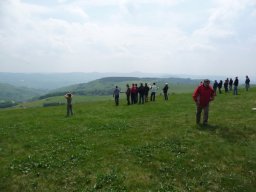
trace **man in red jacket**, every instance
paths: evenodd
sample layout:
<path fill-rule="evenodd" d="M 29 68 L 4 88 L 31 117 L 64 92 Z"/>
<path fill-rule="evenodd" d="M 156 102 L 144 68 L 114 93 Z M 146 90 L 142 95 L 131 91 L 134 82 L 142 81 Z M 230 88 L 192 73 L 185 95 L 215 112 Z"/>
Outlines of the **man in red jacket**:
<path fill-rule="evenodd" d="M 196 123 L 198 124 L 200 123 L 201 115 L 202 110 L 204 110 L 203 117 L 203 124 L 206 125 L 208 121 L 209 106 L 209 102 L 213 100 L 215 95 L 212 86 L 209 85 L 211 80 L 205 79 L 203 83 L 198 86 L 195 90 L 193 94 L 193 98 L 196 103 L 197 110 L 196 113 Z"/>

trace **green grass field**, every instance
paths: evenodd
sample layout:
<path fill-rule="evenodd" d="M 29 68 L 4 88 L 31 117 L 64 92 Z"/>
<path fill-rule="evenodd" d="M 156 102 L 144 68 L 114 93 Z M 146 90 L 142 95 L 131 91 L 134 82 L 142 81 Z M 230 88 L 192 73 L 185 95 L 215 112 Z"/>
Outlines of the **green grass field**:
<path fill-rule="evenodd" d="M 66 98 L 65 100 L 64 96 L 53 96 L 55 97 L 51 97 L 44 99 L 28 102 L 20 103 L 19 105 L 12 107 L 15 108 L 28 108 L 41 107 L 46 103 L 58 103 L 65 104 L 66 102 Z M 74 104 L 79 103 L 85 103 L 99 101 L 107 101 L 113 99 L 109 96 L 86 96 L 74 95 L 73 102 Z"/>
<path fill-rule="evenodd" d="M 240 95 L 224 94 L 217 96 L 210 106 L 209 125 L 205 127 L 195 125 L 195 106 L 192 100 L 191 93 L 175 94 L 170 95 L 167 102 L 160 96 L 156 97 L 156 102 L 149 102 L 143 105 L 137 105 L 127 106 L 125 100 L 121 99 L 120 106 L 116 107 L 112 98 L 103 101 L 85 102 L 78 102 L 74 96 L 74 117 L 65 117 L 66 111 L 66 106 L 29 108 L 23 109 L 0 110 L 0 191 L 136 191 L 238 191 L 256 191 L 256 112 L 251 109 L 256 106 L 256 87 L 247 92 L 240 90 Z"/>

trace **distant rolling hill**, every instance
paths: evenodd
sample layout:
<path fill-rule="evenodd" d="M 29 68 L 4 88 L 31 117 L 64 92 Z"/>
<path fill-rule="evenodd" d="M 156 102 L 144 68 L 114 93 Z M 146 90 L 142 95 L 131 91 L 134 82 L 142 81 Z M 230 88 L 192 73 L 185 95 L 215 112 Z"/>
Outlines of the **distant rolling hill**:
<path fill-rule="evenodd" d="M 47 90 L 47 91 L 57 89 L 65 86 L 69 86 L 81 83 L 87 83 L 101 78 L 108 77 L 133 77 L 144 78 L 149 77 L 164 78 L 168 78 L 171 76 L 177 78 L 182 78 L 201 79 L 202 77 L 193 76 L 195 77 L 184 76 L 180 75 L 181 76 L 167 74 L 163 74 L 143 73 L 139 72 L 125 73 L 100 73 L 96 72 L 86 73 L 81 72 L 65 73 L 14 73 L 0 72 L 0 82 L 10 84 L 14 86 L 21 87 L 27 87 L 31 88 Z M 211 79 L 216 79 L 215 77 Z"/>
<path fill-rule="evenodd" d="M 171 74 L 143 73 L 139 72 L 125 73 L 102 73 L 94 72 L 86 73 L 82 72 L 64 73 L 16 73 L 0 72 L 0 82 L 9 84 L 18 87 L 25 87 L 50 91 L 66 86 L 70 86 L 78 84 L 82 84 L 102 78 L 109 77 L 135 77 L 147 79 L 147 77 L 156 77 L 153 79 L 160 78 L 166 78 L 173 77 L 171 81 L 183 81 L 189 81 L 192 79 L 201 79 L 208 78 L 213 81 L 215 80 L 223 80 L 227 78 L 226 76 L 219 76 L 197 75 L 184 75 L 180 74 L 180 75 Z M 245 82 L 244 81 L 244 77 L 239 77 L 241 83 Z M 251 83 L 255 83 L 255 79 L 251 77 Z"/>
<path fill-rule="evenodd" d="M 80 72 L 74 73 L 8 73 L 0 72 L 0 82 L 9 84 L 20 87 L 27 87 L 31 88 L 47 90 L 51 90 L 59 88 L 65 86 L 67 86 L 83 82 L 88 82 L 97 79 L 101 78 L 106 74 L 96 73 L 78 73 Z"/>
<path fill-rule="evenodd" d="M 13 100 L 17 102 L 21 101 L 25 101 L 33 98 L 38 97 L 46 92 L 43 92 L 45 91 L 30 88 L 22 87 L 18 87 L 8 84 L 4 83 L 0 83 L 0 100 L 4 101 L 8 101 Z"/>
<path fill-rule="evenodd" d="M 113 92 L 113 90 L 116 85 L 120 88 L 121 88 L 121 92 L 126 90 L 126 84 L 132 85 L 130 84 L 134 83 L 138 83 L 138 87 L 140 83 L 147 83 L 150 85 L 154 83 L 154 81 L 159 88 L 159 92 L 161 92 L 163 87 L 164 87 L 165 82 L 169 84 L 169 93 L 179 93 L 192 92 L 195 86 L 199 84 L 200 80 L 194 80 L 187 78 L 186 79 L 182 78 L 148 78 L 128 77 L 107 77 L 103 78 L 86 83 L 82 83 L 69 86 L 61 88 L 54 90 L 47 94 L 43 96 L 41 96 L 41 99 L 46 98 L 52 96 L 57 96 L 62 95 L 69 91 L 75 94 L 80 95 L 111 95 Z"/>
<path fill-rule="evenodd" d="M 20 87 L 27 87 L 31 88 L 48 90 L 52 90 L 66 86 L 68 86 L 81 83 L 85 83 L 98 79 L 105 77 L 127 77 L 131 76 L 140 77 L 163 77 L 164 74 L 160 74 L 142 73 L 138 72 L 128 73 L 100 73 L 96 72 L 86 73 L 81 72 L 65 73 L 14 73 L 0 72 L 0 82 L 9 84 Z"/>
<path fill-rule="evenodd" d="M 155 82 L 159 88 L 159 94 L 161 90 L 166 82 L 169 84 L 169 93 L 174 93 L 189 92 L 193 91 L 194 86 L 198 84 L 201 80 L 194 80 L 187 78 L 150 78 L 128 77 L 107 77 L 99 79 L 84 83 L 75 84 L 68 86 L 52 90 L 51 92 L 44 90 L 37 89 L 25 87 L 21 87 L 20 85 L 15 86 L 10 84 L 4 83 L 0 83 L 0 90 L 1 88 L 0 97 L 1 100 L 9 100 L 7 101 L 13 100 L 17 102 L 30 100 L 33 99 L 42 99 L 47 98 L 53 96 L 60 96 L 64 94 L 69 91 L 77 95 L 96 96 L 100 96 L 111 95 L 113 92 L 113 90 L 116 85 L 120 87 L 122 92 L 126 90 L 126 84 L 138 83 L 138 85 L 141 83 L 148 83 L 149 85 Z"/>

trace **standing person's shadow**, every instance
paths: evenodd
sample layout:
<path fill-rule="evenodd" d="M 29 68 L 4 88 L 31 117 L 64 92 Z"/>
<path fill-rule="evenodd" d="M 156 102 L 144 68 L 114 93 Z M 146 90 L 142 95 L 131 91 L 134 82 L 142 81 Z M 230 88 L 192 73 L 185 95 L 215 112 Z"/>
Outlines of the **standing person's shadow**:
<path fill-rule="evenodd" d="M 200 125 L 197 125 L 197 129 L 203 131 L 215 131 L 220 128 L 218 125 L 210 124 L 204 124 L 206 125 L 202 124 L 198 124 Z"/>

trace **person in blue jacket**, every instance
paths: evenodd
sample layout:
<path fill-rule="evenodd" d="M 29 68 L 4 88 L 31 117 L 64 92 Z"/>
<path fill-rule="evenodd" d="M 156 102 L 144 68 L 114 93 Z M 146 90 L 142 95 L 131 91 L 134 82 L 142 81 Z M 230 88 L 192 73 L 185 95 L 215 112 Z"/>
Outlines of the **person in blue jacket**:
<path fill-rule="evenodd" d="M 113 97 L 115 98 L 115 103 L 117 107 L 119 104 L 119 99 L 120 89 L 118 87 L 117 85 L 113 93 Z"/>

